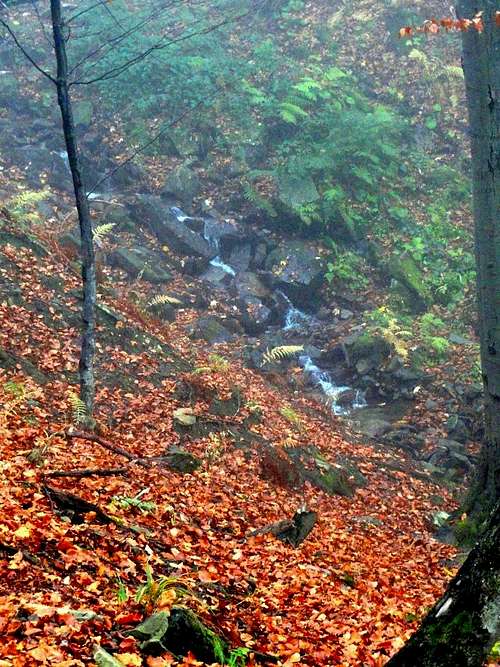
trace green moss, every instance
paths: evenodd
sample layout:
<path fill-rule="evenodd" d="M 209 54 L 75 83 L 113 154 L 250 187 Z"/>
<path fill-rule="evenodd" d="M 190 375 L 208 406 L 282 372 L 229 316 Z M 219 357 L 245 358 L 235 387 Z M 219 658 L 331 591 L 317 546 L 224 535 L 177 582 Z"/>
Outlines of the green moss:
<path fill-rule="evenodd" d="M 361 359 L 370 358 L 375 358 L 380 362 L 389 357 L 392 350 L 391 344 L 382 336 L 374 333 L 364 332 L 354 340 L 350 349 L 349 354 L 352 363 L 354 364 Z"/>
<path fill-rule="evenodd" d="M 446 644 L 453 640 L 456 643 L 472 635 L 475 631 L 475 626 L 471 615 L 466 611 L 462 611 L 451 619 L 448 623 L 444 623 L 441 619 L 429 627 L 427 632 L 430 642 L 435 645 L 440 644 Z"/>
<path fill-rule="evenodd" d="M 403 255 L 394 255 L 389 261 L 388 268 L 389 274 L 401 284 L 407 293 L 408 306 L 416 312 L 424 311 L 432 302 L 432 295 L 424 280 L 424 276 L 413 258 L 409 254 Z"/>
<path fill-rule="evenodd" d="M 459 546 L 471 548 L 475 545 L 481 534 L 482 530 L 482 521 L 481 517 L 468 517 L 457 522 L 454 527 L 454 532 L 455 538 Z"/>

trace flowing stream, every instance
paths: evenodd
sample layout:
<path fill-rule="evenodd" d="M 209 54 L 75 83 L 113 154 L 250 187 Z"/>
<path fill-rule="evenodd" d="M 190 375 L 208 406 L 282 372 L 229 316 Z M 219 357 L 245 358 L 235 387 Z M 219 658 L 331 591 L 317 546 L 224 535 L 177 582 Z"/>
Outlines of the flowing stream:
<path fill-rule="evenodd" d="M 204 219 L 204 228 L 203 235 L 205 239 L 218 255 L 210 261 L 211 265 L 220 269 L 231 276 L 236 276 L 236 271 L 229 265 L 222 260 L 220 256 L 220 245 L 219 238 L 214 233 L 214 226 L 209 219 Z"/>
<path fill-rule="evenodd" d="M 298 362 L 309 382 L 320 389 L 332 411 L 336 415 L 348 415 L 354 410 L 368 406 L 362 391 L 357 390 L 351 406 L 347 406 L 339 402 L 340 397 L 347 392 L 353 391 L 349 386 L 337 385 L 329 372 L 318 367 L 309 355 L 304 354 L 299 356 Z M 306 327 L 317 323 L 314 317 L 298 309 L 292 302 L 287 295 L 280 291 L 279 294 L 288 306 L 283 323 L 283 330 L 288 332 L 293 331 L 299 332 Z M 209 218 L 204 218 L 203 237 L 217 254 L 210 262 L 211 265 L 220 269 L 229 275 L 236 276 L 236 270 L 220 258 L 220 242 L 217 233 L 217 223 Z M 185 214 L 180 208 L 173 206 L 170 209 L 180 223 L 196 219 Z"/>

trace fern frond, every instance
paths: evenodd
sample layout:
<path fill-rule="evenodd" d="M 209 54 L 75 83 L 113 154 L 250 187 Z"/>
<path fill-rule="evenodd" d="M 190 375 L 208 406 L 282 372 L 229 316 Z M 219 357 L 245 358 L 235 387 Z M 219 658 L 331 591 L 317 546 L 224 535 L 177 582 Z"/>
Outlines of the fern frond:
<path fill-rule="evenodd" d="M 85 405 L 83 401 L 78 397 L 76 393 L 70 392 L 68 395 L 68 399 L 71 409 L 73 422 L 76 424 L 81 424 L 87 417 L 87 410 Z"/>
<path fill-rule="evenodd" d="M 115 223 L 106 223 L 96 226 L 93 230 L 93 236 L 94 240 L 98 245 L 102 244 L 106 236 L 108 236 L 111 231 L 115 226 Z"/>
<path fill-rule="evenodd" d="M 251 184 L 245 183 L 243 186 L 243 194 L 246 200 L 257 208 L 259 208 L 267 213 L 271 217 L 276 217 L 277 214 L 276 211 L 270 202 L 261 195 L 253 188 Z"/>
<path fill-rule="evenodd" d="M 267 363 L 277 362 L 295 355 L 299 353 L 304 351 L 303 345 L 290 345 L 288 346 L 278 346 L 266 351 L 263 356 L 263 360 L 262 365 L 265 365 Z"/>
<path fill-rule="evenodd" d="M 155 307 L 167 304 L 170 305 L 183 305 L 181 301 L 177 298 L 166 295 L 157 295 L 151 299 L 147 305 L 150 307 Z"/>

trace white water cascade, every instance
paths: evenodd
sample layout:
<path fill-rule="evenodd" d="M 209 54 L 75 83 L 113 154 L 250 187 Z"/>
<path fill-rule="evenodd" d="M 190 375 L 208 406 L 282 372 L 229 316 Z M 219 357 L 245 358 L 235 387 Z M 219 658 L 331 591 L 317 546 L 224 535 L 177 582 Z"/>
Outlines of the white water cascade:
<path fill-rule="evenodd" d="M 338 404 L 340 396 L 346 392 L 352 389 L 348 386 L 337 386 L 329 373 L 319 368 L 308 355 L 301 355 L 299 358 L 299 363 L 308 377 L 314 384 L 320 388 L 332 410 L 335 415 L 348 415 L 354 409 L 358 409 L 367 405 L 366 401 L 362 392 L 358 390 L 356 393 L 355 398 L 350 408 Z"/>
<path fill-rule="evenodd" d="M 210 263 L 211 265 L 220 269 L 231 276 L 235 276 L 236 274 L 235 270 L 229 265 L 222 260 L 219 253 L 220 251 L 220 246 L 218 237 L 212 233 L 210 221 L 211 220 L 205 219 L 204 224 L 204 230 L 203 234 L 205 239 L 209 244 L 217 253 L 216 257 L 211 260 Z"/>

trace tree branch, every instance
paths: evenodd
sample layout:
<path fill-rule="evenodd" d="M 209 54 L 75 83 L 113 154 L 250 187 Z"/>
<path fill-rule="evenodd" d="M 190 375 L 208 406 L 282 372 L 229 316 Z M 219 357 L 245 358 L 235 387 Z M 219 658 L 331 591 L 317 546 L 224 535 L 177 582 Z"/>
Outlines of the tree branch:
<path fill-rule="evenodd" d="M 218 88 L 211 96 L 200 101 L 188 109 L 156 134 L 148 141 L 135 150 L 132 154 L 121 163 L 109 171 L 98 181 L 94 184 L 92 188 L 87 192 L 87 196 L 95 192 L 100 185 L 111 177 L 126 165 L 133 161 L 137 156 L 153 144 L 179 122 L 202 106 L 208 101 L 212 101 L 224 88 Z"/>
<path fill-rule="evenodd" d="M 32 65 L 36 70 L 49 80 L 55 85 L 57 84 L 56 79 L 49 73 L 42 68 L 31 56 L 20 42 L 15 33 L 11 28 L 9 24 L 4 20 L 0 18 L 0 23 L 9 33 L 18 49 L 21 51 L 24 56 Z"/>

